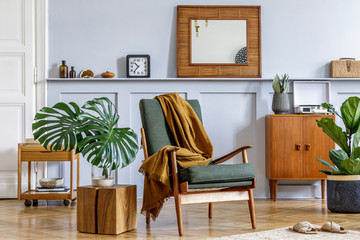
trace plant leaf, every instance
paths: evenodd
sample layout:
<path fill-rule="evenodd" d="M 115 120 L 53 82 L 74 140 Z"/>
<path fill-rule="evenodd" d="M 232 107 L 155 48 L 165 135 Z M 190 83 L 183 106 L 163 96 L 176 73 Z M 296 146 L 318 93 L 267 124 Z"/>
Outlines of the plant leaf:
<path fill-rule="evenodd" d="M 360 173 L 360 158 L 352 159 L 351 158 L 344 160 L 341 164 L 342 168 L 346 170 L 349 174 L 350 175 L 359 175 Z"/>
<path fill-rule="evenodd" d="M 349 97 L 342 105 L 340 109 L 341 111 L 342 118 L 345 126 L 350 132 L 350 134 L 354 134 L 357 131 L 360 124 L 360 98 L 356 97 Z"/>
<path fill-rule="evenodd" d="M 334 172 L 330 170 L 319 170 L 319 172 L 326 173 L 324 174 L 330 175 Z"/>
<path fill-rule="evenodd" d="M 328 135 L 338 146 L 346 152 L 349 157 L 350 155 L 350 148 L 347 142 L 347 138 L 346 134 L 342 131 L 342 128 L 338 126 L 334 123 L 333 119 L 327 118 L 323 118 L 320 120 L 316 120 L 318 125 L 318 126 L 322 128 L 324 133 Z"/>
<path fill-rule="evenodd" d="M 329 152 L 329 156 L 331 160 L 335 165 L 338 169 L 339 170 L 344 171 L 344 170 L 341 166 L 341 162 L 349 157 L 347 155 L 342 149 L 334 150 L 336 149 L 331 149 Z"/>
<path fill-rule="evenodd" d="M 337 167 L 332 165 L 328 162 L 322 159 L 318 158 L 315 159 L 324 165 L 331 168 L 335 171 L 338 171 L 338 168 Z"/>
<path fill-rule="evenodd" d="M 358 148 L 354 148 L 352 151 L 350 158 L 355 159 L 360 158 L 360 147 L 356 147 Z"/>
<path fill-rule="evenodd" d="M 45 107 L 40 110 L 41 113 L 36 114 L 32 127 L 34 139 L 38 139 L 41 144 L 47 149 L 50 143 L 50 150 L 73 150 L 76 146 L 76 141 L 73 140 L 77 138 L 77 133 L 76 129 L 83 126 L 84 122 L 81 121 L 77 118 L 79 109 L 76 104 L 72 104 L 75 110 L 74 112 L 71 107 L 65 103 L 61 102 L 56 104 L 53 108 Z"/>
<path fill-rule="evenodd" d="M 272 86 L 275 93 L 281 93 L 280 83 L 280 79 L 278 75 L 276 73 L 276 76 L 274 77 Z"/>

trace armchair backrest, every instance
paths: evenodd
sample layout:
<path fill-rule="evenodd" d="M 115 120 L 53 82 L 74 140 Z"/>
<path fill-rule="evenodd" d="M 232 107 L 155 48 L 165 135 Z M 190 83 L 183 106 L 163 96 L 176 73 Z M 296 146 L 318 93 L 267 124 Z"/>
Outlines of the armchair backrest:
<path fill-rule="evenodd" d="M 167 124 L 160 104 L 158 100 L 154 99 L 142 99 L 139 104 L 142 123 L 144 129 L 146 134 L 146 138 L 149 156 L 157 152 L 164 146 L 169 145 L 175 145 L 174 138 Z M 202 121 L 201 110 L 198 100 L 187 100 L 194 110 L 201 121 Z"/>

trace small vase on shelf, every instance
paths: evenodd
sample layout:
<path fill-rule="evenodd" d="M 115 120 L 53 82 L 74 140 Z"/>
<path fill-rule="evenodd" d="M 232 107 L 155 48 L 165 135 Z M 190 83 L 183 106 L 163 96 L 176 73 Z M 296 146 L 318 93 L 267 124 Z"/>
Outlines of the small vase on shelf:
<path fill-rule="evenodd" d="M 290 109 L 290 105 L 289 98 L 287 92 L 288 92 L 289 76 L 288 74 L 285 74 L 280 78 L 277 74 L 274 79 L 272 86 L 274 90 L 274 93 L 272 103 L 272 109 L 275 114 L 283 114 L 287 113 Z"/>
<path fill-rule="evenodd" d="M 290 109 L 290 105 L 289 98 L 287 93 L 274 93 L 273 98 L 272 105 L 272 109 L 275 114 L 283 114 L 287 113 Z"/>
<path fill-rule="evenodd" d="M 76 78 L 76 71 L 74 70 L 74 66 L 71 66 L 71 69 L 69 73 L 69 77 L 72 78 Z"/>
<path fill-rule="evenodd" d="M 59 77 L 62 78 L 68 78 L 68 68 L 66 64 L 66 61 L 64 60 L 62 60 L 62 64 L 59 68 Z"/>

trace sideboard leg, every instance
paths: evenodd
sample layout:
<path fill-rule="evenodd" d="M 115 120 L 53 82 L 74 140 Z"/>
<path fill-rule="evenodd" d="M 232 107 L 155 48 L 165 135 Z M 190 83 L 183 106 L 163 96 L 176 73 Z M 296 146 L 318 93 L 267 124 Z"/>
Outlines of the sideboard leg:
<path fill-rule="evenodd" d="M 321 193 L 322 199 L 325 199 L 325 194 L 326 180 L 324 179 L 322 180 L 321 181 Z"/>

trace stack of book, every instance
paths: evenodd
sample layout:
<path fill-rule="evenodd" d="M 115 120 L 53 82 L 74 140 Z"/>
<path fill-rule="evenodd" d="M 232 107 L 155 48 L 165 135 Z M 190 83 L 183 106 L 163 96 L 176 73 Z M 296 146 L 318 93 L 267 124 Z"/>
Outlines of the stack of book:
<path fill-rule="evenodd" d="M 36 191 L 41 192 L 65 192 L 69 191 L 69 188 L 63 187 L 45 188 L 47 187 L 38 187 L 37 186 Z"/>

